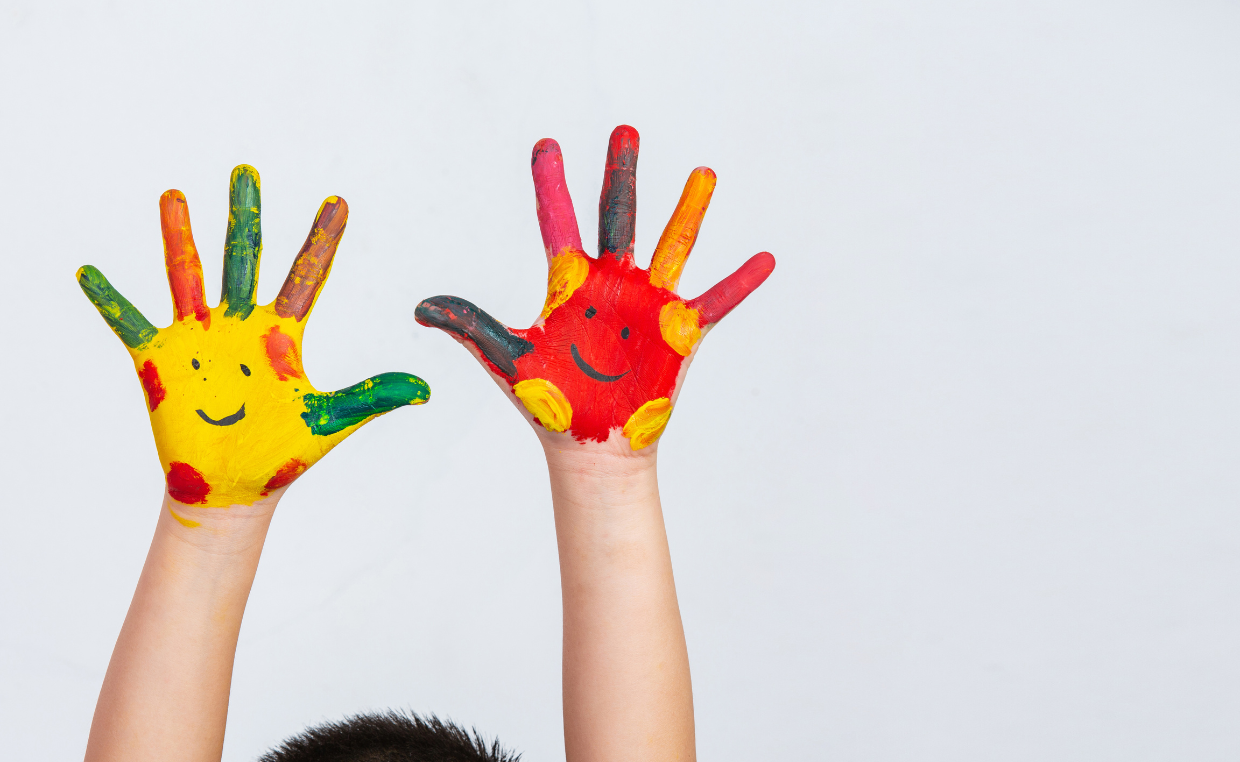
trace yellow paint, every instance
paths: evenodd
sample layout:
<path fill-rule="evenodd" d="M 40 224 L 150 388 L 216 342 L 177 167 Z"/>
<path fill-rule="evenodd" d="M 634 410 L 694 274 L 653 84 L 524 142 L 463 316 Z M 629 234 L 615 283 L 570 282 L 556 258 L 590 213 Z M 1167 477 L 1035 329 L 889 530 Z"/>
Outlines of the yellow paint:
<path fill-rule="evenodd" d="M 695 244 L 702 220 L 709 205 L 716 182 L 716 176 L 709 168 L 699 167 L 692 172 L 685 186 L 677 206 L 662 235 L 653 255 L 650 270 L 650 283 L 656 287 L 674 291 L 679 283 L 686 262 Z"/>
<path fill-rule="evenodd" d="M 189 528 L 195 528 L 201 526 L 201 523 L 184 518 L 172 510 L 171 506 L 169 506 L 169 512 L 176 521 Z"/>
<path fill-rule="evenodd" d="M 273 305 L 257 306 L 246 320 L 224 316 L 225 306 L 213 308 L 209 332 L 191 315 L 158 332 L 155 338 L 139 350 L 130 350 L 136 369 L 153 360 L 166 396 L 149 416 L 164 474 L 173 462 L 185 462 L 198 471 L 212 488 L 204 505 L 211 507 L 253 503 L 261 497 L 266 483 L 293 457 L 311 466 L 362 424 L 326 436 L 314 435 L 300 415 L 306 410 L 302 397 L 317 390 L 304 378 L 279 378 L 267 358 L 265 336 L 275 327 L 292 339 L 298 351 L 306 323 L 276 315 Z M 227 427 L 208 424 L 196 413 L 199 409 L 217 421 L 235 413 L 244 404 L 245 418 Z M 248 377 L 241 371 L 242 363 L 251 371 Z M 201 367 L 191 367 L 195 358 Z"/>
<path fill-rule="evenodd" d="M 668 398 L 659 398 L 650 401 L 641 406 L 626 422 L 623 429 L 623 433 L 630 441 L 631 449 L 636 450 L 641 449 L 653 443 L 660 437 L 670 418 L 672 411 L 672 404 Z"/>
<path fill-rule="evenodd" d="M 562 432 L 570 427 L 572 416 L 572 407 L 563 393 L 548 380 L 535 378 L 521 381 L 513 386 L 513 391 L 530 413 L 548 430 Z"/>
<path fill-rule="evenodd" d="M 545 305 L 541 315 L 545 320 L 553 310 L 568 300 L 576 289 L 583 284 L 589 274 L 589 262 L 583 252 L 566 248 L 551 261 L 548 274 L 548 289 Z"/>
<path fill-rule="evenodd" d="M 683 301 L 675 300 L 664 305 L 659 314 L 659 325 L 662 336 L 670 347 L 683 356 L 689 356 L 693 347 L 701 338 L 701 334 L 698 310 L 687 307 Z"/>

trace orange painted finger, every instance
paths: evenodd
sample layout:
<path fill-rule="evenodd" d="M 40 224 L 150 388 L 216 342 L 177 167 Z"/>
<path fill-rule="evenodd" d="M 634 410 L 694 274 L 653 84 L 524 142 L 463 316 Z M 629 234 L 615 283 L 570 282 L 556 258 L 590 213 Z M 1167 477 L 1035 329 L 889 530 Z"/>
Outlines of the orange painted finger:
<path fill-rule="evenodd" d="M 207 326 L 210 321 L 210 311 L 205 304 L 202 267 L 193 238 L 186 199 L 179 190 L 169 190 L 160 197 L 160 216 L 167 274 L 174 305 L 175 319 L 179 321 L 191 315 Z"/>
<path fill-rule="evenodd" d="M 707 167 L 697 167 L 687 181 L 677 206 L 664 230 L 653 256 L 650 268 L 650 282 L 657 287 L 675 291 L 683 272 L 685 264 L 694 247 L 702 221 L 710 202 L 716 183 L 715 173 Z"/>
<path fill-rule="evenodd" d="M 300 322 L 308 315 L 330 271 L 333 259 L 346 225 L 348 214 L 348 205 L 341 197 L 333 196 L 324 201 L 306 240 L 298 254 L 275 302 L 275 312 L 282 317 L 293 317 Z"/>

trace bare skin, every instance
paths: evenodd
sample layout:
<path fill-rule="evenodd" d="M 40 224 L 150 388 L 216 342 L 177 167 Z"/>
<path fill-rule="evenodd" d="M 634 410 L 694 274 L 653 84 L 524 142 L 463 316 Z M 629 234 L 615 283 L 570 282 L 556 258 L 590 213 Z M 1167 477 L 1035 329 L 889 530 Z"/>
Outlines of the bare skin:
<path fill-rule="evenodd" d="M 589 447 L 540 429 L 551 481 L 561 568 L 564 620 L 563 649 L 563 695 L 567 760 L 694 760 L 694 727 L 690 673 L 658 491 L 655 446 L 634 454 L 622 438 Z M 271 518 L 284 489 L 255 504 L 224 509 L 187 506 L 165 496 L 147 559 L 101 689 L 86 753 L 86 762 L 163 760 L 212 761 L 221 759 L 233 665 L 240 626 Z M 174 516 L 201 526 L 188 527 Z"/>
<path fill-rule="evenodd" d="M 531 158 L 537 213 L 548 266 L 548 290 L 542 313 L 531 328 L 514 331 L 461 297 L 443 295 L 424 300 L 415 311 L 417 322 L 443 330 L 473 355 L 538 434 L 548 463 L 557 533 L 563 602 L 563 700 L 566 758 L 571 762 L 696 759 L 690 670 L 657 484 L 657 446 L 703 337 L 770 275 L 776 263 L 771 253 L 760 252 L 701 296 L 685 301 L 675 292 L 713 192 L 716 175 L 706 167 L 695 168 L 652 256 L 649 269 L 638 268 L 634 256 L 639 138 L 636 130 L 623 124 L 611 132 L 599 205 L 598 258 L 585 254 L 558 144 L 549 138 L 536 142 Z M 606 358 L 603 371 L 586 358 Z"/>
<path fill-rule="evenodd" d="M 284 488 L 252 505 L 234 505 L 226 509 L 186 506 L 165 495 L 151 547 L 109 665 L 93 720 L 85 758 L 87 762 L 212 761 L 221 759 L 233 664 L 240 626 L 271 518 Z"/>
<path fill-rule="evenodd" d="M 694 714 L 688 657 L 657 485 L 655 446 L 635 454 L 618 434 L 600 446 L 586 447 L 544 430 L 539 432 L 547 457 L 553 497 L 561 573 L 563 605 L 563 696 L 566 760 L 695 760 Z"/>

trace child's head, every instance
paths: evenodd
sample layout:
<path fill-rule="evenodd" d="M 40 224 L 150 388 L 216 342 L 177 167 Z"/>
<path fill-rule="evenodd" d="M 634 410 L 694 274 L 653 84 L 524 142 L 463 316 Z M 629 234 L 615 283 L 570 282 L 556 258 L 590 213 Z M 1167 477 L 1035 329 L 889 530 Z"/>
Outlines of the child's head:
<path fill-rule="evenodd" d="M 451 722 L 444 722 L 434 716 L 424 719 L 415 714 L 390 711 L 384 713 L 352 716 L 340 722 L 329 723 L 309 729 L 285 742 L 262 757 L 261 762 L 519 762 L 520 755 L 504 750 L 496 739 L 488 746 L 476 730 L 467 731 Z"/>

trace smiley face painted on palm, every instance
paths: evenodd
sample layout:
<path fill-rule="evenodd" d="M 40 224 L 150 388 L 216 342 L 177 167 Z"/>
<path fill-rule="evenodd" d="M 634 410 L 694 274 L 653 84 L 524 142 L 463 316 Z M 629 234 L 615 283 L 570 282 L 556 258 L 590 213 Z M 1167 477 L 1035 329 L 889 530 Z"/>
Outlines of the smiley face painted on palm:
<path fill-rule="evenodd" d="M 218 419 L 211 418 L 205 411 L 200 408 L 195 410 L 198 416 L 205 422 L 211 425 L 220 426 L 230 426 L 242 420 L 245 416 L 245 403 L 243 402 L 236 412 Z M 249 377 L 251 374 L 249 367 L 244 364 L 240 364 L 239 369 L 245 377 Z M 201 370 L 203 365 L 194 357 L 190 362 L 195 371 Z M 205 383 L 208 379 L 205 375 L 202 379 Z"/>
<path fill-rule="evenodd" d="M 525 380 L 544 379 L 562 393 L 571 409 L 571 432 L 581 439 L 606 440 L 613 428 L 622 428 L 646 402 L 671 399 L 684 356 L 674 350 L 661 335 L 658 318 L 661 307 L 677 300 L 671 292 L 651 286 L 648 274 L 628 261 L 607 257 L 597 259 L 583 258 L 590 269 L 585 280 L 564 303 L 553 309 L 540 326 L 512 333 L 529 341 L 534 350 L 515 359 L 515 387 Z"/>
<path fill-rule="evenodd" d="M 608 440 L 618 430 L 635 451 L 656 442 L 669 419 L 682 371 L 705 329 L 717 322 L 766 279 L 775 265 L 768 252 L 755 255 L 736 272 L 695 300 L 684 300 L 674 292 L 714 189 L 715 173 L 704 167 L 694 171 L 655 251 L 649 270 L 637 267 L 633 254 L 638 136 L 633 128 L 621 125 L 611 136 L 600 203 L 599 257 L 590 257 L 583 252 L 572 203 L 565 185 L 562 156 L 555 140 L 542 140 L 534 148 L 532 163 L 539 221 L 549 266 L 547 298 L 540 319 L 529 329 L 512 331 L 472 304 L 456 297 L 442 296 L 422 301 L 415 314 L 420 323 L 440 328 L 475 348 L 486 366 L 529 412 L 537 424 L 551 431 L 568 433 L 579 442 Z"/>
<path fill-rule="evenodd" d="M 167 191 L 160 200 L 166 264 L 175 309 L 173 325 L 157 330 L 90 265 L 78 271 L 79 284 L 129 350 L 143 388 L 169 495 L 179 502 L 213 507 L 251 503 L 289 484 L 352 432 L 376 416 L 404 405 L 425 403 L 430 391 L 421 379 L 404 373 L 385 373 L 336 392 L 319 393 L 307 379 L 301 362 L 301 342 L 308 316 L 328 274 L 347 219 L 347 204 L 336 196 L 325 201 L 277 299 L 267 306 L 254 304 L 262 237 L 259 225 L 259 177 L 251 166 L 234 169 L 221 305 L 213 308 L 205 306 L 201 266 L 190 228 L 186 201 L 179 191 Z"/>

